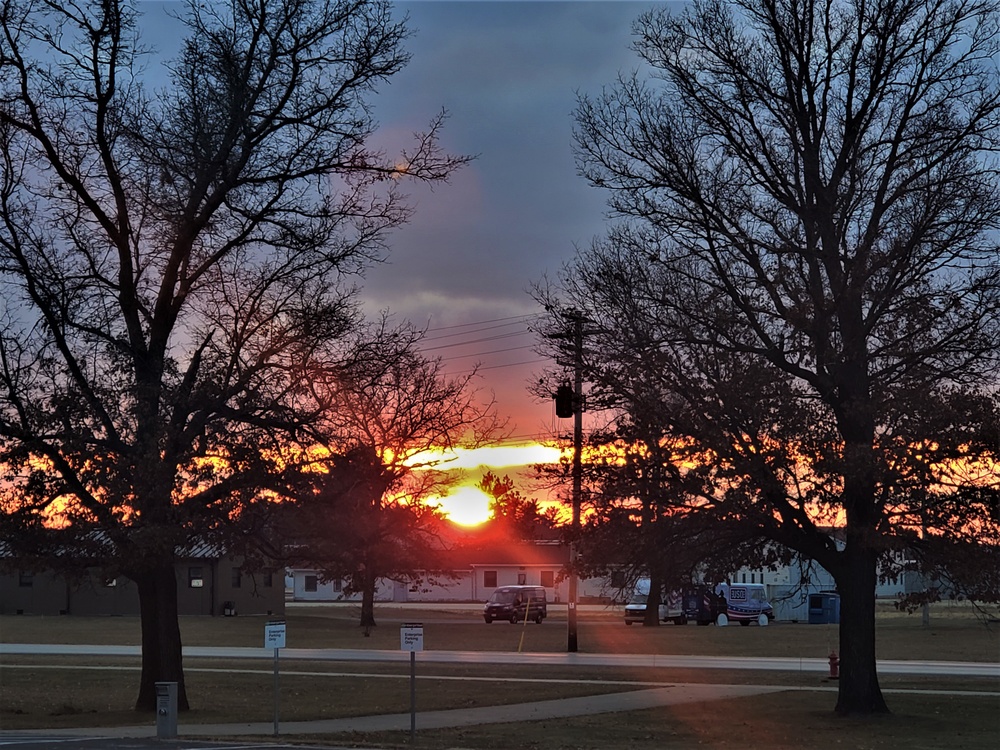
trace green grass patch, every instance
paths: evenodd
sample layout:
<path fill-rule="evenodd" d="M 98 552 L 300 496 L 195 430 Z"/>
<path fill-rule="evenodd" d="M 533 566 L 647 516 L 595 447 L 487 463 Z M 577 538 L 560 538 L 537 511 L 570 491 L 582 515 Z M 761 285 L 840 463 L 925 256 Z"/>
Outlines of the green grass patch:
<path fill-rule="evenodd" d="M 1000 680 L 884 674 L 879 678 L 893 715 L 845 719 L 834 715 L 836 684 L 817 671 L 784 672 L 710 669 L 547 667 L 480 664 L 436 664 L 417 657 L 417 711 L 467 708 L 600 694 L 680 683 L 762 684 L 789 687 L 779 693 L 633 712 L 600 714 L 564 719 L 418 732 L 417 745 L 430 748 L 505 748 L 669 750 L 684 747 L 838 748 L 994 748 L 1000 729 Z M 138 690 L 139 658 L 24 655 L 0 658 L 0 729 L 153 725 L 154 717 L 130 710 Z M 399 624 L 423 620 L 427 650 L 565 652 L 567 627 L 558 610 L 543 625 L 484 624 L 474 610 L 450 612 L 409 607 L 382 607 L 377 628 L 366 638 L 357 624 L 355 606 L 292 607 L 286 615 L 288 647 L 399 650 Z M 837 626 L 776 623 L 767 627 L 626 627 L 616 613 L 592 612 L 580 619 L 578 640 L 581 652 L 822 658 L 837 647 Z M 409 664 L 405 662 L 319 662 L 282 657 L 279 663 L 281 722 L 409 712 Z M 934 606 L 930 627 L 921 626 L 920 616 L 881 611 L 877 624 L 879 659 L 1000 662 L 1000 627 L 962 608 Z M 188 695 L 194 709 L 180 717 L 183 724 L 273 721 L 273 663 L 268 659 L 189 659 L 185 661 Z M 139 644 L 139 619 L 127 617 L 104 618 L 0 616 L 0 642 Z M 265 617 L 182 618 L 184 645 L 262 647 Z M 372 733 L 364 735 L 302 736 L 298 741 L 364 747 L 408 747 L 409 733 Z"/>
<path fill-rule="evenodd" d="M 416 747 L 430 748 L 461 748 L 469 750 L 504 750 L 515 747 L 532 750 L 689 750 L 693 747 L 726 750 L 737 747 L 758 750 L 843 750 L 848 747 L 858 750 L 939 750 L 944 747 L 968 750 L 995 750 L 1000 723 L 996 698 L 890 695 L 893 714 L 865 717 L 841 717 L 833 714 L 831 694 L 816 692 L 787 692 L 613 714 L 602 714 L 545 721 L 420 731 L 418 726 Z M 359 747 L 410 747 L 408 732 L 331 736 L 298 736 L 293 739 L 320 744 Z"/>

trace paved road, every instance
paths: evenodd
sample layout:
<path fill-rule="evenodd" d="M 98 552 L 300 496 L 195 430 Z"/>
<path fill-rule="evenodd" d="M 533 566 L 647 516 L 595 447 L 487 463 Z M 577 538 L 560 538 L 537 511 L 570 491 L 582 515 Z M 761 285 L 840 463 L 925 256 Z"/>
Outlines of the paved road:
<path fill-rule="evenodd" d="M 777 658 L 688 656 L 653 654 L 534 653 L 425 650 L 416 657 L 420 662 L 479 664 L 483 663 L 552 666 L 605 666 L 748 670 L 799 672 L 828 672 L 828 660 L 823 658 Z M 942 676 L 950 675 L 1000 678 L 1000 662 L 982 663 L 968 662 L 879 660 L 878 673 Z M 140 646 L 96 646 L 88 645 L 0 643 L 0 655 L 131 656 L 141 656 Z M 287 648 L 280 651 L 282 659 L 373 662 L 382 661 L 404 662 L 409 660 L 409 652 L 366 649 L 303 649 Z M 274 659 L 273 649 L 240 647 L 183 647 L 184 658 Z"/>

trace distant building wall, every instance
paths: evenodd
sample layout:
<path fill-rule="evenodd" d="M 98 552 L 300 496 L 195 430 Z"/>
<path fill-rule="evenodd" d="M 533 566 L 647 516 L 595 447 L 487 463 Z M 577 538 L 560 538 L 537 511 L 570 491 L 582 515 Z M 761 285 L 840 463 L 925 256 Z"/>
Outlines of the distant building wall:
<path fill-rule="evenodd" d="M 345 583 L 340 579 L 324 580 L 322 575 L 318 570 L 303 568 L 296 568 L 291 570 L 292 586 L 292 600 L 298 601 L 334 602 L 339 601 L 361 601 L 361 593 L 349 595 L 344 593 Z M 393 586 L 391 581 L 379 581 L 376 588 L 375 600 L 384 602 L 393 601 Z"/>
<path fill-rule="evenodd" d="M 546 596 L 550 602 L 559 602 L 568 600 L 568 581 L 560 579 L 561 565 L 554 562 L 521 565 L 502 563 L 482 563 L 473 566 L 470 580 L 471 586 L 470 600 L 485 602 L 497 587 L 512 585 L 532 585 L 541 586 L 546 589 Z"/>
<path fill-rule="evenodd" d="M 65 614 L 69 606 L 69 598 L 65 579 L 60 576 L 49 573 L 33 573 L 25 571 L 13 571 L 0 574 L 0 614 Z"/>
<path fill-rule="evenodd" d="M 78 586 L 69 588 L 69 603 L 67 614 L 85 616 L 117 615 L 121 616 L 138 614 L 139 608 L 137 587 L 131 580 L 122 576 L 112 579 L 104 579 L 92 574 Z"/>
<path fill-rule="evenodd" d="M 473 570 L 456 570 L 449 577 L 437 576 L 433 580 L 424 580 L 419 583 L 395 585 L 393 595 L 394 601 L 428 602 L 464 602 L 473 601 L 474 575 Z"/>
<path fill-rule="evenodd" d="M 124 575 L 108 580 L 93 572 L 85 574 L 78 580 L 70 581 L 57 573 L 0 572 L 0 614 L 67 615 L 93 616 L 112 615 L 139 615 L 138 586 Z M 259 573 L 251 575 L 241 571 L 238 560 L 225 557 L 217 559 L 187 559 L 178 561 L 175 567 L 178 587 L 178 611 L 181 616 L 230 614 L 284 614 L 285 598 L 280 572 L 265 576 Z"/>

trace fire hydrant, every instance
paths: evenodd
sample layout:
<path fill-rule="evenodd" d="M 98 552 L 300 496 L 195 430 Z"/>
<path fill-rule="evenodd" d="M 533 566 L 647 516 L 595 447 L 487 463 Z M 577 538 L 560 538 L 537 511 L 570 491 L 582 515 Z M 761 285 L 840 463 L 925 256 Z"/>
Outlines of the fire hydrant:
<path fill-rule="evenodd" d="M 829 657 L 829 679 L 839 679 L 839 658 L 836 653 L 837 652 L 831 650 Z"/>

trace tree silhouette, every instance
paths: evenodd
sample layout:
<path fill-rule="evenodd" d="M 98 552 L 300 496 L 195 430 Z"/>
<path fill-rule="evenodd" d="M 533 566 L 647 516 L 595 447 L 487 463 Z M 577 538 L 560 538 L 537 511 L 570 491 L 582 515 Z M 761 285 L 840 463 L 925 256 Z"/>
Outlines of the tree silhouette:
<path fill-rule="evenodd" d="M 0 20 L 0 450 L 8 475 L 3 521 L 5 540 L 51 540 L 44 530 L 61 525 L 48 561 L 90 559 L 137 582 L 142 624 L 142 673 L 136 708 L 155 709 L 155 681 L 177 681 L 179 708 L 188 708 L 177 618 L 176 550 L 195 541 L 224 540 L 264 489 L 281 494 L 287 465 L 281 451 L 323 412 L 309 387 L 318 373 L 338 371 L 353 355 L 336 344 L 359 320 L 349 275 L 385 255 L 387 232 L 408 217 L 401 186 L 407 180 L 443 180 L 465 160 L 439 151 L 439 116 L 408 152 L 393 159 L 367 145 L 376 127 L 365 98 L 406 64 L 405 29 L 382 0 L 264 0 L 205 3 L 189 0 L 180 19 L 188 34 L 178 57 L 169 64 L 170 85 L 154 92 L 142 84 L 152 62 L 140 43 L 138 10 L 133 3 L 4 3 Z"/>
<path fill-rule="evenodd" d="M 292 562 L 320 570 L 326 578 L 343 580 L 345 594 L 362 594 L 360 625 L 367 630 L 375 625 L 374 602 L 378 582 L 385 580 L 418 586 L 429 576 L 448 576 L 447 541 L 441 536 L 442 514 L 428 501 L 458 480 L 448 469 L 448 451 L 455 446 L 476 447 L 499 434 L 505 425 L 497 418 L 491 401 L 479 402 L 474 371 L 453 379 L 445 375 L 442 360 L 427 360 L 417 350 L 420 334 L 405 327 L 389 333 L 384 326 L 366 339 L 381 340 L 391 344 L 353 367 L 336 373 L 332 379 L 312 384 L 327 407 L 317 428 L 317 437 L 329 450 L 329 459 L 290 511 Z"/>
<path fill-rule="evenodd" d="M 839 713 L 886 712 L 875 660 L 875 589 L 878 565 L 905 550 L 924 551 L 928 565 L 942 538 L 996 570 L 997 517 L 979 488 L 996 490 L 996 380 L 1000 335 L 1000 267 L 996 238 L 1000 217 L 996 148 L 1000 135 L 997 5 L 990 1 L 916 0 L 874 4 L 847 0 L 703 0 L 675 15 L 659 8 L 637 19 L 635 48 L 647 66 L 601 94 L 578 101 L 576 143 L 580 170 L 594 185 L 607 189 L 618 224 L 539 295 L 561 326 L 560 310 L 570 309 L 593 323 L 586 373 L 600 395 L 627 413 L 653 415 L 675 445 L 689 445 L 704 488 L 691 484 L 701 510 L 723 523 L 738 524 L 822 564 L 834 577 L 841 596 Z M 981 585 L 977 593 L 996 597 L 997 590 Z"/>

